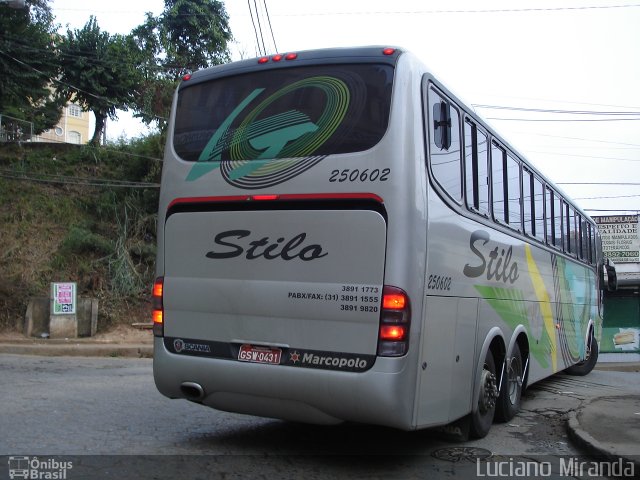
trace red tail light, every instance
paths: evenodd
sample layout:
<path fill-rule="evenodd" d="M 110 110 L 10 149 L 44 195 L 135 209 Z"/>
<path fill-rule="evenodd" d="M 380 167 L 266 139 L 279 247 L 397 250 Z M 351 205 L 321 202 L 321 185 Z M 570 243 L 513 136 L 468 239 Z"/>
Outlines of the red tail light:
<path fill-rule="evenodd" d="M 164 336 L 164 325 L 163 294 L 163 289 L 164 277 L 159 277 L 155 280 L 152 292 L 152 309 L 153 331 L 155 336 Z"/>
<path fill-rule="evenodd" d="M 399 341 L 404 339 L 407 332 L 405 326 L 395 325 L 382 325 L 380 328 L 380 334 L 379 336 L 381 340 Z"/>
<path fill-rule="evenodd" d="M 402 356 L 406 354 L 408 350 L 409 330 L 410 324 L 410 304 L 408 295 L 402 290 L 396 287 L 388 286 L 384 286 L 383 292 L 378 343 L 378 356 L 395 357 Z"/>

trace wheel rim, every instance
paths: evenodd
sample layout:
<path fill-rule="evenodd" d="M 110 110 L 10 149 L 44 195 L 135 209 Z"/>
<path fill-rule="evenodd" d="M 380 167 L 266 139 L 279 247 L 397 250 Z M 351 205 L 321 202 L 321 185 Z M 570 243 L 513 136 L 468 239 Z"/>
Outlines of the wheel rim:
<path fill-rule="evenodd" d="M 482 373 L 480 387 L 479 410 L 483 414 L 495 407 L 496 401 L 498 394 L 496 375 L 488 369 L 486 365 Z"/>
<path fill-rule="evenodd" d="M 589 360 L 590 356 L 591 358 L 592 347 L 592 343 L 593 335 L 590 335 L 589 337 L 589 341 L 587 342 L 585 354 L 585 361 Z"/>
<path fill-rule="evenodd" d="M 507 376 L 508 385 L 507 386 L 509 399 L 512 405 L 517 404 L 522 384 L 522 364 L 520 356 L 513 356 L 508 363 Z"/>

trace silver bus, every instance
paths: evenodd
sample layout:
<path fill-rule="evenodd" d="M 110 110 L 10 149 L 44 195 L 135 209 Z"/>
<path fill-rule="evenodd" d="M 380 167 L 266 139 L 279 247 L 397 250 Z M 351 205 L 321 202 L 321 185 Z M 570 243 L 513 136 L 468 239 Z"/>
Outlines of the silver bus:
<path fill-rule="evenodd" d="M 157 387 L 164 396 L 189 400 L 220 410 L 313 423 L 361 422 L 411 430 L 456 423 L 473 437 L 486 436 L 493 421 L 507 421 L 517 413 L 525 387 L 562 370 L 584 376 L 596 363 L 602 324 L 602 291 L 615 283 L 615 271 L 604 263 L 596 224 L 550 181 L 442 84 L 415 56 L 399 48 L 367 47 L 298 52 L 240 61 L 185 75 L 175 94 L 165 150 L 158 218 L 157 279 L 154 286 L 154 376 Z"/>

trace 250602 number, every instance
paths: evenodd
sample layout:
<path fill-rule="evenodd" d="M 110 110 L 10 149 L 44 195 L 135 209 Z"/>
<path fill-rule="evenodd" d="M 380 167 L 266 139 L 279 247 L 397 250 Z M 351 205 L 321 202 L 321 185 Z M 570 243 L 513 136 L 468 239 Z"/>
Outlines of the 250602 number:
<path fill-rule="evenodd" d="M 449 291 L 451 287 L 452 278 L 448 276 L 434 275 L 429 275 L 427 288 L 430 290 L 436 290 Z"/>
<path fill-rule="evenodd" d="M 382 182 L 387 181 L 391 172 L 390 168 L 385 168 L 383 169 L 372 169 L 374 170 L 366 169 L 362 170 L 356 169 L 352 169 L 332 170 L 329 181 L 342 183 L 345 182 L 374 182 L 378 181 Z"/>

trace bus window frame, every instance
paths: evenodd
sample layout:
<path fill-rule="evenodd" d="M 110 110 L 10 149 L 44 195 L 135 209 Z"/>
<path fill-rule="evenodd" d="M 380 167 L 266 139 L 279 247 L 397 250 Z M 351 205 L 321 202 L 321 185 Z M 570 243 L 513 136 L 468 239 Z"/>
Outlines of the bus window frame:
<path fill-rule="evenodd" d="M 482 155 L 479 147 L 479 138 L 481 134 L 488 147 L 489 143 L 489 135 L 471 118 L 465 112 L 463 125 L 464 141 L 463 159 L 464 181 L 464 197 L 467 208 L 474 213 L 488 219 L 490 214 L 490 210 L 489 206 L 491 202 L 490 191 L 490 163 L 488 150 L 484 150 L 484 155 Z M 485 173 L 484 177 L 485 185 L 486 198 L 481 198 L 480 177 L 480 160 L 484 160 Z M 471 129 L 470 144 L 467 143 L 467 126 Z M 482 208 L 482 200 L 485 200 L 487 208 Z M 471 160 L 470 173 L 468 160 Z M 470 187 L 469 183 L 470 175 L 472 183 Z M 471 200 L 470 197 L 469 193 L 473 194 Z M 471 152 L 467 151 L 470 146 Z"/>
<path fill-rule="evenodd" d="M 506 148 L 501 145 L 497 140 L 491 138 L 490 165 L 490 178 L 491 192 L 490 196 L 491 202 L 491 209 L 492 217 L 495 223 L 508 227 L 507 214 L 508 216 L 507 199 L 508 194 L 507 192 L 506 169 Z M 503 207 L 502 212 L 497 212 L 503 214 L 501 219 L 496 213 L 496 183 L 495 174 L 497 173 L 493 166 L 497 163 L 493 153 L 497 150 L 501 152 L 500 159 L 501 169 L 500 173 L 501 179 L 501 195 Z"/>
<path fill-rule="evenodd" d="M 506 200 L 507 204 L 506 213 L 508 224 L 511 229 L 521 233 L 523 232 L 523 200 L 522 177 L 522 170 L 523 166 L 521 160 L 514 154 L 507 150 L 506 149 L 505 172 L 507 184 L 507 196 Z M 518 188 L 517 197 L 517 206 L 518 216 L 517 223 L 512 221 L 512 212 L 511 203 L 515 204 L 515 198 L 512 199 L 513 192 L 511 192 L 511 186 L 515 184 Z M 518 177 L 517 182 L 510 181 L 509 175 L 511 171 L 509 164 L 516 165 Z"/>
<path fill-rule="evenodd" d="M 453 208 L 463 208 L 459 213 L 468 212 L 466 216 L 484 222 L 495 228 L 503 228 L 529 242 L 545 247 L 551 252 L 560 253 L 575 261 L 593 266 L 596 262 L 593 243 L 596 239 L 589 237 L 589 229 L 597 235 L 597 227 L 591 218 L 585 215 L 564 195 L 529 163 L 521 158 L 472 115 L 429 79 L 423 79 L 423 87 L 422 94 L 423 106 L 425 154 L 428 174 L 431 183 L 443 200 Z M 451 196 L 450 192 L 438 180 L 433 171 L 430 157 L 432 146 L 430 125 L 430 108 L 429 95 L 431 91 L 450 106 L 458 114 L 459 166 L 461 197 L 459 201 Z M 494 177 L 495 147 L 501 151 L 502 185 L 506 185 L 508 174 L 507 159 L 512 159 L 514 164 L 518 164 L 518 176 L 520 220 L 518 224 L 511 223 L 507 216 L 509 212 L 508 201 L 509 188 L 502 188 L 503 202 L 505 206 L 502 219 L 495 214 L 495 198 Z M 479 161 L 482 157 L 478 142 L 481 136 L 486 137 L 487 147 L 486 151 L 488 203 L 486 212 L 475 207 L 481 203 L 479 184 L 480 178 Z M 581 256 L 580 251 L 582 240 L 577 238 L 578 230 L 572 236 L 568 216 L 572 213 L 575 224 L 577 216 L 585 220 L 587 227 L 587 251 Z M 523 183 L 528 178 L 531 183 L 531 200 L 525 204 Z M 533 216 L 529 221 L 530 230 L 525 229 L 525 211 L 527 207 Z M 556 225 L 558 205 L 560 209 L 560 220 Z M 536 193 L 542 194 L 540 201 L 536 201 Z M 560 236 L 553 233 L 560 227 Z M 467 128 L 471 129 L 468 143 Z M 451 139 L 455 140 L 454 132 Z"/>
<path fill-rule="evenodd" d="M 423 112 L 424 123 L 423 128 L 425 145 L 427 149 L 425 157 L 430 177 L 437 188 L 441 192 L 449 199 L 459 206 L 464 206 L 466 191 L 464 165 L 464 141 L 462 123 L 464 116 L 462 110 L 457 103 L 431 82 L 423 80 L 422 92 Z M 449 148 L 455 144 L 457 134 L 458 150 L 458 175 L 460 190 L 458 193 L 459 198 L 454 198 L 451 193 L 450 189 L 446 188 L 435 173 L 433 167 L 433 163 L 431 158 L 433 154 L 433 147 L 440 148 L 436 145 L 435 140 L 432 135 L 432 108 L 431 95 L 433 94 L 440 98 L 440 100 L 448 104 L 450 110 L 448 118 L 452 120 L 456 115 L 457 119 L 457 129 L 451 128 L 451 135 Z"/>

